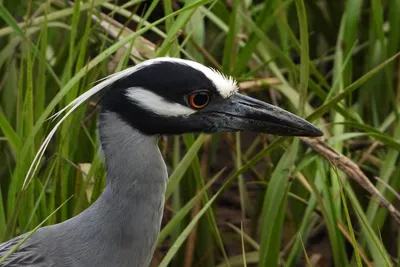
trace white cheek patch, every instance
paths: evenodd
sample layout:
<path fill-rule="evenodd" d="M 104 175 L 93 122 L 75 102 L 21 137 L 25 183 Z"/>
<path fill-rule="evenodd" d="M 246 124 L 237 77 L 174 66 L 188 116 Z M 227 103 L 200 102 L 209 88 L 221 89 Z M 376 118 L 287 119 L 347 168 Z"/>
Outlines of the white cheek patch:
<path fill-rule="evenodd" d="M 196 111 L 192 109 L 182 105 L 178 103 L 173 103 L 156 94 L 152 92 L 139 87 L 132 87 L 127 90 L 126 96 L 138 105 L 144 109 L 151 112 L 161 116 L 168 116 L 172 117 L 181 116 L 188 116 L 196 112 Z"/>

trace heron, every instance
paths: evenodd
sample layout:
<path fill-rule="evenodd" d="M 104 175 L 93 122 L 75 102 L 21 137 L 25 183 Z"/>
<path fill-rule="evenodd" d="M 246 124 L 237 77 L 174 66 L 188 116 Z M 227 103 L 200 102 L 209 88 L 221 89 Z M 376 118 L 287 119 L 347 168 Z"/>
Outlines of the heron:
<path fill-rule="evenodd" d="M 245 95 L 238 92 L 238 84 L 234 79 L 200 63 L 184 59 L 163 57 L 147 60 L 108 77 L 77 98 L 66 108 L 70 108 L 67 115 L 94 95 L 102 94 L 98 123 L 99 139 L 106 169 L 106 186 L 99 198 L 88 208 L 73 218 L 57 224 L 40 228 L 36 231 L 13 253 L 0 266 L 43 266 L 72 267 L 149 266 L 155 249 L 158 235 L 160 230 L 168 178 L 167 168 L 158 146 L 160 135 L 178 135 L 186 133 L 210 133 L 248 131 L 287 136 L 304 136 L 317 137 L 323 134 L 317 127 L 303 119 L 278 107 Z M 0 245 L 0 257 L 25 237 L 24 233 Z"/>

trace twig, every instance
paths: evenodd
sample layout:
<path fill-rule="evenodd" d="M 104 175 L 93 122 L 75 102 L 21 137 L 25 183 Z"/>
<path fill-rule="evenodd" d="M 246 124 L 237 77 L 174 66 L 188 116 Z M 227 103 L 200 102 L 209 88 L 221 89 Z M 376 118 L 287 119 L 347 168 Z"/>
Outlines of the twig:
<path fill-rule="evenodd" d="M 399 201 L 400 199 L 400 194 L 392 187 L 386 182 L 378 177 L 374 177 L 377 181 L 383 184 Z"/>
<path fill-rule="evenodd" d="M 373 196 L 377 198 L 380 204 L 386 208 L 396 221 L 400 224 L 400 212 L 387 200 L 383 196 L 370 181 L 366 175 L 362 171 L 357 164 L 347 157 L 337 151 L 321 140 L 316 138 L 302 137 L 301 136 L 301 140 L 311 147 L 322 156 L 332 163 L 333 165 L 341 170 L 365 189 Z"/>

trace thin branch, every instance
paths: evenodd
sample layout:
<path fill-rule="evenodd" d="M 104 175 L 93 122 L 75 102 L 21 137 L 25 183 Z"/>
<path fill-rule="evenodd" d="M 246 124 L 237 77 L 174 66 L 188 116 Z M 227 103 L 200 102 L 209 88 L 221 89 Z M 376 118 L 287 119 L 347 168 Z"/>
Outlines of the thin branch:
<path fill-rule="evenodd" d="M 359 167 L 359 166 L 350 159 L 337 151 L 327 144 L 320 139 L 314 138 L 305 137 L 301 137 L 301 140 L 311 147 L 322 156 L 332 163 L 333 165 L 341 170 L 366 190 L 373 196 L 376 197 L 379 202 L 382 206 L 386 208 L 396 221 L 400 224 L 400 213 L 376 188 L 371 182 L 368 178 Z"/>

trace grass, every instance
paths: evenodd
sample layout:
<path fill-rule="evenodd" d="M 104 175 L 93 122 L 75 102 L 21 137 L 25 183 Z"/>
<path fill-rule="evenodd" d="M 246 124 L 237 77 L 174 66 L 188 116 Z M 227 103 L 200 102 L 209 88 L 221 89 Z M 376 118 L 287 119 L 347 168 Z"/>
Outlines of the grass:
<path fill-rule="evenodd" d="M 316 266 L 400 266 L 400 238 L 396 213 L 399 201 L 393 193 L 400 191 L 400 126 L 399 122 L 400 84 L 400 1 L 289 0 L 235 1 L 189 0 L 185 1 L 93 0 L 67 2 L 56 0 L 6 1 L 0 2 L 0 239 L 4 241 L 42 225 L 50 225 L 70 218 L 88 207 L 101 194 L 105 180 L 105 172 L 98 151 L 98 138 L 96 130 L 97 103 L 95 98 L 71 114 L 48 141 L 46 150 L 40 149 L 48 133 L 58 123 L 47 118 L 66 107 L 75 98 L 93 86 L 96 81 L 145 59 L 160 56 L 184 57 L 209 65 L 235 77 L 243 88 L 242 92 L 283 107 L 310 120 L 323 129 L 325 136 L 319 144 L 302 139 L 240 133 L 209 136 L 188 134 L 180 137 L 161 138 L 160 146 L 171 172 L 166 197 L 165 217 L 153 263 L 154 266 Z M 28 173 L 38 151 L 44 156 L 36 162 L 37 169 Z M 329 157 L 329 150 L 340 157 Z M 351 160 L 354 164 L 343 164 Z"/>

